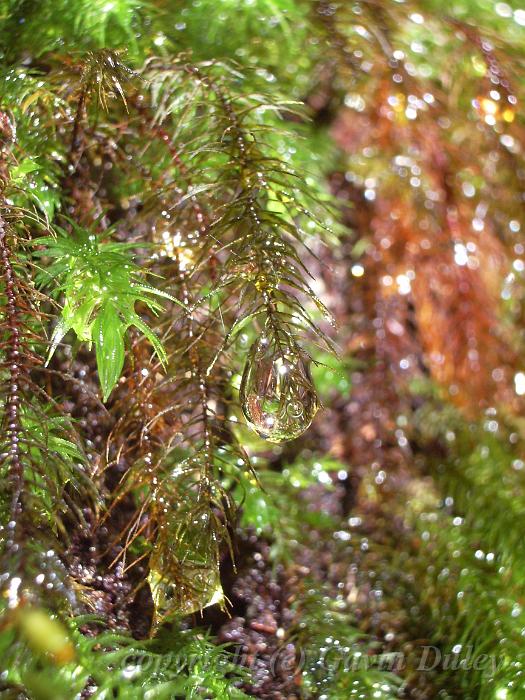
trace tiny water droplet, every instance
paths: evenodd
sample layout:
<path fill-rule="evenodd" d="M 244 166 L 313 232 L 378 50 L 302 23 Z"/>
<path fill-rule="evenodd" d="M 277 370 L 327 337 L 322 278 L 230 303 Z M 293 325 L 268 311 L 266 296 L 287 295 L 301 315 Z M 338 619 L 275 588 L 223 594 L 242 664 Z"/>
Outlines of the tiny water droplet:
<path fill-rule="evenodd" d="M 274 338 L 263 336 L 254 343 L 250 349 L 243 373 L 240 389 L 240 401 L 243 412 L 250 426 L 262 437 L 271 442 L 278 443 L 297 438 L 309 427 L 319 407 L 317 395 L 311 379 L 308 358 L 276 342 Z"/>

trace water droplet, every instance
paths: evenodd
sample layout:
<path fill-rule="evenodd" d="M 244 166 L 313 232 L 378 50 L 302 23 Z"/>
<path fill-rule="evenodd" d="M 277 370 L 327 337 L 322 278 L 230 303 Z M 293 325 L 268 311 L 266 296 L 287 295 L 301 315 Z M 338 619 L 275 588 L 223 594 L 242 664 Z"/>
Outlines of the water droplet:
<path fill-rule="evenodd" d="M 240 389 L 240 399 L 243 412 L 250 426 L 262 437 L 271 442 L 277 443 L 297 438 L 309 427 L 319 407 L 317 395 L 311 379 L 308 357 L 276 342 L 275 338 L 263 336 L 253 344 L 249 352 L 242 378 Z"/>

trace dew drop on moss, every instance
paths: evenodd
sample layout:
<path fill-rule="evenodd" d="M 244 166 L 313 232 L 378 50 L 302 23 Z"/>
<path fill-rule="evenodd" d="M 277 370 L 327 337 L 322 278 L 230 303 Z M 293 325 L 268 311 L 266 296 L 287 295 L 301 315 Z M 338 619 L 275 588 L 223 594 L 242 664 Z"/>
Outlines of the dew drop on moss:
<path fill-rule="evenodd" d="M 286 348 L 266 336 L 262 336 L 251 347 L 244 369 L 240 389 L 240 400 L 242 409 L 250 427 L 267 441 L 278 443 L 297 438 L 309 427 L 319 407 L 319 402 L 310 374 L 309 361 L 305 356 Z"/>

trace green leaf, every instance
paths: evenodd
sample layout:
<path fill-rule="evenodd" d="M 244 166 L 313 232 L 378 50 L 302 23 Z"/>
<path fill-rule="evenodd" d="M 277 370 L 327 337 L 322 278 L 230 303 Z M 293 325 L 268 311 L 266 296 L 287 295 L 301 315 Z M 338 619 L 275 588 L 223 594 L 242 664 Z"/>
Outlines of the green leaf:
<path fill-rule="evenodd" d="M 117 382 L 124 363 L 124 336 L 129 327 L 134 326 L 147 338 L 162 363 L 167 364 L 167 355 L 160 340 L 147 323 L 135 310 L 135 305 L 142 302 L 152 314 L 158 314 L 163 308 L 160 300 L 168 300 L 184 308 L 183 304 L 169 293 L 146 284 L 144 272 L 134 263 L 130 243 L 100 242 L 99 237 L 69 220 L 72 229 L 71 233 L 57 227 L 57 237 L 48 236 L 37 239 L 34 244 L 40 246 L 33 254 L 35 258 L 43 258 L 45 263 L 37 276 L 38 286 L 53 287 L 54 296 L 65 295 L 61 315 L 52 335 L 48 361 L 52 357 L 58 345 L 69 331 L 73 330 L 80 342 L 95 343 L 98 371 L 105 401 Z"/>
<path fill-rule="evenodd" d="M 124 341 L 123 337 L 126 329 L 121 321 L 117 312 L 112 305 L 108 304 L 94 322 L 93 327 L 93 339 L 95 344 L 98 373 L 103 392 L 103 400 L 106 401 L 117 382 L 120 376 L 124 362 Z"/>

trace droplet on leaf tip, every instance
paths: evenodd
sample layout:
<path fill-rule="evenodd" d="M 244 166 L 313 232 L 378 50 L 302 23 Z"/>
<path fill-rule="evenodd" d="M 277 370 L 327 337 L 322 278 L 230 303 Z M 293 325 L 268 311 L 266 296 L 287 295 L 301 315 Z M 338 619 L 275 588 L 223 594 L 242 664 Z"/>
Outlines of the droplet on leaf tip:
<path fill-rule="evenodd" d="M 297 438 L 308 429 L 319 407 L 319 402 L 310 374 L 309 361 L 305 356 L 279 346 L 273 337 L 263 336 L 253 344 L 249 352 L 243 373 L 240 389 L 240 400 L 242 409 L 250 427 L 263 438 L 271 442 L 278 443 Z"/>

